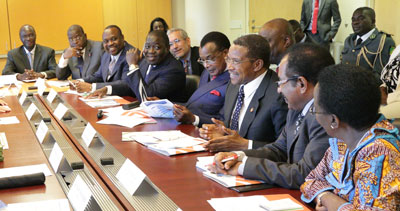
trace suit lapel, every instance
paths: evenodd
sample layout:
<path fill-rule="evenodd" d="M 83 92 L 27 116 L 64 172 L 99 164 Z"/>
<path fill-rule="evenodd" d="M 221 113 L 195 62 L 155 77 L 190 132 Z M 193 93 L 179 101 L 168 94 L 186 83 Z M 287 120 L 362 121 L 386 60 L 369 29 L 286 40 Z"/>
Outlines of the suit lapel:
<path fill-rule="evenodd" d="M 320 4 L 318 13 L 318 17 L 319 19 L 321 15 L 324 7 L 325 5 L 325 0 L 320 0 Z"/>
<path fill-rule="evenodd" d="M 256 115 L 259 106 L 259 102 L 264 96 L 269 85 L 270 81 L 271 74 L 271 70 L 268 70 L 262 81 L 256 91 L 247 109 L 244 117 L 241 123 L 239 134 L 243 137 L 247 134 L 248 130 Z"/>
<path fill-rule="evenodd" d="M 113 71 L 112 69 L 111 74 L 109 78 L 111 80 L 112 77 L 117 73 L 125 58 L 125 46 L 122 50 L 122 51 L 115 65 L 114 66 Z"/>
<path fill-rule="evenodd" d="M 106 59 L 105 64 L 103 68 L 104 68 L 104 71 L 102 72 L 103 80 L 104 81 L 106 82 L 107 80 L 107 78 L 109 70 L 109 66 L 111 58 L 111 54 L 107 53 L 108 54 L 106 58 L 104 59 Z"/>
<path fill-rule="evenodd" d="M 24 64 L 25 69 L 29 69 L 31 68 L 30 65 L 29 61 L 28 56 L 23 46 L 21 46 L 19 50 Z"/>
<path fill-rule="evenodd" d="M 39 45 L 36 45 L 36 47 L 34 55 L 33 63 L 34 71 L 37 72 L 38 68 L 39 61 L 41 60 L 41 56 L 42 56 L 41 50 L 42 50 Z"/>
<path fill-rule="evenodd" d="M 230 97 L 226 97 L 226 100 L 224 106 L 224 112 L 227 114 L 224 114 L 225 118 L 225 125 L 226 127 L 230 127 L 231 118 L 235 104 L 237 99 L 240 86 L 241 85 L 234 85 L 229 82 L 228 87 L 230 86 L 230 90 L 228 94 L 228 91 L 225 96 L 229 96 Z"/>
<path fill-rule="evenodd" d="M 85 52 L 84 60 L 82 70 L 81 77 L 86 77 L 87 70 L 90 64 L 91 58 L 90 58 L 92 53 L 91 52 L 92 48 L 91 50 L 91 45 L 89 40 L 88 39 L 86 47 Z"/>

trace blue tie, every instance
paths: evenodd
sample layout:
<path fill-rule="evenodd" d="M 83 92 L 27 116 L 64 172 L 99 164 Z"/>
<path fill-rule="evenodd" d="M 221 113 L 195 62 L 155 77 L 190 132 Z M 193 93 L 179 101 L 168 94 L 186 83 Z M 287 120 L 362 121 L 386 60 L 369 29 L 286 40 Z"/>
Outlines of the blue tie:
<path fill-rule="evenodd" d="M 238 126 L 238 122 L 241 109 L 243 104 L 244 96 L 244 86 L 242 85 L 239 90 L 238 99 L 237 97 L 236 107 L 233 114 L 231 122 L 231 126 L 230 128 L 237 131 L 239 129 Z"/>
<path fill-rule="evenodd" d="M 146 73 L 147 73 L 145 77 L 145 83 L 148 84 L 150 78 L 151 70 L 153 69 L 152 65 L 149 65 L 148 70 Z"/>
<path fill-rule="evenodd" d="M 83 67 L 83 63 L 84 61 L 82 57 L 83 56 L 77 58 L 77 60 L 78 64 L 77 62 L 77 66 L 80 71 L 81 76 L 83 76 L 82 73 Z"/>

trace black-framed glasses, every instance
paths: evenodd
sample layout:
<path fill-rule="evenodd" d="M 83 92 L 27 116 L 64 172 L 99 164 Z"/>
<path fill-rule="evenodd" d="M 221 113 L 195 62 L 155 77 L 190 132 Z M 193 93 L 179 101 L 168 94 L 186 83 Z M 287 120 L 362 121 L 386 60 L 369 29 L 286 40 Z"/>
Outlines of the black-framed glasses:
<path fill-rule="evenodd" d="M 315 106 L 312 106 L 309 111 L 312 115 L 319 114 L 330 114 L 326 112 L 320 112 L 316 111 L 316 110 Z"/>
<path fill-rule="evenodd" d="M 236 65 L 235 66 L 245 62 L 249 62 L 247 61 L 252 62 L 256 60 L 257 59 L 251 59 L 241 60 L 233 59 L 227 56 L 225 58 L 225 62 L 228 64 Z"/>
<path fill-rule="evenodd" d="M 292 76 L 292 77 L 282 80 L 276 82 L 276 83 L 278 87 L 278 88 L 289 81 L 294 80 L 296 80 L 300 77 L 302 76 Z"/>

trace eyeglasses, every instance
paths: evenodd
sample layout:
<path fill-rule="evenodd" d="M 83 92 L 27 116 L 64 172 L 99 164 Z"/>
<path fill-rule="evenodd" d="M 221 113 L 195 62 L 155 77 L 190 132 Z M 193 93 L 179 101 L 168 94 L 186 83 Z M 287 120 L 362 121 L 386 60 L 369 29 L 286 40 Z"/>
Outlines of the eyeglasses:
<path fill-rule="evenodd" d="M 227 56 L 226 58 L 225 56 L 225 61 L 227 64 L 238 65 L 245 62 L 249 62 L 247 61 L 252 62 L 256 60 L 254 59 L 241 60 L 233 59 L 231 58 Z"/>
<path fill-rule="evenodd" d="M 300 76 L 292 76 L 292 77 L 282 80 L 276 82 L 276 83 L 278 87 L 278 88 L 289 81 L 293 80 L 297 80 Z"/>
<path fill-rule="evenodd" d="M 169 45 L 172 46 L 173 44 L 177 44 L 183 40 L 177 39 L 176 39 L 171 42 L 169 42 Z"/>
<path fill-rule="evenodd" d="M 312 115 L 319 114 L 330 114 L 326 112 L 320 112 L 316 111 L 316 110 L 315 106 L 312 106 L 309 111 Z"/>
<path fill-rule="evenodd" d="M 212 57 L 214 58 L 209 58 L 205 60 L 204 60 L 200 58 L 196 61 L 199 63 L 203 65 L 204 66 L 208 64 L 212 65 L 216 63 L 217 57 L 223 52 L 218 52 L 217 54 Z"/>
<path fill-rule="evenodd" d="M 70 39 L 68 40 L 74 41 L 78 41 L 82 40 L 82 36 L 80 35 L 77 36 L 68 38 Z"/>

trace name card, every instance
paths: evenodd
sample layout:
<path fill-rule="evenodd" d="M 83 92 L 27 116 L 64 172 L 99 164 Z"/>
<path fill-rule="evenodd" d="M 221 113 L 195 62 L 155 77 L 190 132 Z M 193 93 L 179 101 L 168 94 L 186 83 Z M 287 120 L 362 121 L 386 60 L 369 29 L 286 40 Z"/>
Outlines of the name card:
<path fill-rule="evenodd" d="M 47 99 L 51 104 L 57 95 L 57 92 L 53 89 L 51 89 L 46 99 Z"/>
<path fill-rule="evenodd" d="M 81 211 L 85 210 L 86 207 L 92 195 L 92 194 L 89 188 L 80 176 L 81 175 L 78 175 L 72 185 L 68 193 L 68 198 L 74 210 Z"/>
<path fill-rule="evenodd" d="M 44 121 L 42 119 L 37 129 L 36 134 L 37 137 L 40 143 L 42 143 L 47 133 L 48 129 L 48 128 Z"/>
<path fill-rule="evenodd" d="M 19 99 L 19 102 L 22 106 L 27 96 L 27 93 L 24 91 L 23 91 Z"/>
<path fill-rule="evenodd" d="M 55 143 L 53 148 L 51 152 L 49 157 L 49 161 L 51 165 L 53 168 L 54 172 L 57 172 L 59 166 L 63 156 L 63 153 L 61 149 L 57 143 Z"/>
<path fill-rule="evenodd" d="M 128 159 L 126 159 L 124 163 L 121 167 L 116 176 L 117 178 L 122 184 L 132 196 L 136 191 L 145 178 L 146 176 L 133 162 Z"/>
<path fill-rule="evenodd" d="M 45 81 L 44 79 L 40 78 L 38 78 L 35 84 L 38 88 L 38 93 L 41 97 L 42 96 L 46 88 Z"/>
<path fill-rule="evenodd" d="M 28 119 L 28 120 L 32 120 L 31 119 L 36 110 L 38 109 L 34 103 L 31 103 L 31 104 L 26 111 L 26 115 Z"/>
<path fill-rule="evenodd" d="M 64 104 L 61 103 L 60 102 L 54 112 L 54 114 L 56 117 L 57 118 L 61 120 L 63 116 L 64 116 L 68 109 Z"/>
<path fill-rule="evenodd" d="M 90 123 L 87 123 L 87 125 L 84 130 L 82 134 L 82 136 L 81 136 L 87 147 L 89 147 L 89 146 L 91 143 L 96 133 L 96 131 Z"/>

